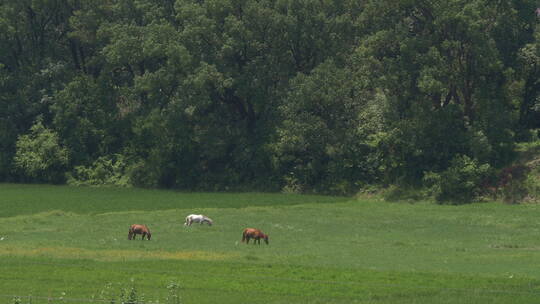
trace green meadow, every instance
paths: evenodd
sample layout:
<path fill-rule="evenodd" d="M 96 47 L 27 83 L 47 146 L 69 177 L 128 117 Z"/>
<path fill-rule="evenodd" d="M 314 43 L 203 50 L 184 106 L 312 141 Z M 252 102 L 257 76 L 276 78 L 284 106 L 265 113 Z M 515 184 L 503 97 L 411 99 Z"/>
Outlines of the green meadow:
<path fill-rule="evenodd" d="M 171 286 L 177 283 L 180 303 L 540 303 L 540 206 L 487 203 L 458 206 L 444 206 L 427 203 L 392 203 L 371 199 L 260 193 L 189 193 L 159 190 L 104 188 L 82 188 L 59 186 L 0 184 L 0 303 L 111 303 L 131 293 L 138 303 L 178 303 L 171 295 Z M 244 227 L 258 227 L 270 235 L 270 245 L 247 245 L 240 242 Z M 151 241 L 127 240 L 128 226 L 134 223 L 147 224 L 152 233 Z M 214 226 L 194 224 L 191 228 L 183 225 L 185 216 L 191 213 L 204 213 L 214 220 Z"/>

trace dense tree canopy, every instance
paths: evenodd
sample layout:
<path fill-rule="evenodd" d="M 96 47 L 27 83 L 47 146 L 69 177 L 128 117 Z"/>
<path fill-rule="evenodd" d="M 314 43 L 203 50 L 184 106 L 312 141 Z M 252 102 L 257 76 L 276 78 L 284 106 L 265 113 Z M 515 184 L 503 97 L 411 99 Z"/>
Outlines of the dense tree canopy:
<path fill-rule="evenodd" d="M 140 186 L 216 190 L 240 188 L 345 193 L 353 192 L 367 184 L 391 184 L 422 185 L 455 172 L 456 164 L 466 162 L 472 168 L 482 168 L 482 174 L 474 176 L 475 184 L 483 183 L 488 168 L 495 170 L 511 163 L 515 141 L 529 139 L 540 126 L 540 31 L 536 0 L 480 0 L 154 0 L 7 0 L 0 2 L 0 179 L 4 181 L 37 181 L 60 182 L 84 179 L 85 173 L 110 162 L 115 163 L 114 176 L 122 176 L 122 183 Z M 38 153 L 54 148 L 52 154 L 32 158 L 29 152 Z M 52 146 L 37 148 L 39 137 Z"/>

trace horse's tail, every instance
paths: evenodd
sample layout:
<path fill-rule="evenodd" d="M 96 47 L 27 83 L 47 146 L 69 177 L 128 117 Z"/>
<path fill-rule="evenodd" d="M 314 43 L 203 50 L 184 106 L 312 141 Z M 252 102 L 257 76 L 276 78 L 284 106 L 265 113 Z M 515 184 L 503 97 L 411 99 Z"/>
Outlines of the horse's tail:
<path fill-rule="evenodd" d="M 245 230 L 243 231 L 242 240 L 240 241 L 245 242 L 246 238 L 246 231 Z"/>
<path fill-rule="evenodd" d="M 130 228 L 128 232 L 128 240 L 131 240 L 133 235 L 133 230 L 130 226 Z"/>
<path fill-rule="evenodd" d="M 148 240 L 152 239 L 151 238 L 151 233 L 147 226 L 144 227 L 146 227 L 147 239 Z"/>

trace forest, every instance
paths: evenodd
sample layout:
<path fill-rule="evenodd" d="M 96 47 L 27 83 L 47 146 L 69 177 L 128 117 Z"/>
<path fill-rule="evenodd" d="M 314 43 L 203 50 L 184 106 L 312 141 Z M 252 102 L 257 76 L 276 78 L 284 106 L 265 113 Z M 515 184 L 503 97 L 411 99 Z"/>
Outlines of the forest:
<path fill-rule="evenodd" d="M 247 190 L 346 195 L 374 187 L 420 190 L 440 202 L 471 202 L 488 192 L 506 188 L 513 193 L 532 184 L 530 168 L 515 165 L 517 144 L 538 141 L 540 122 L 540 9 L 536 0 L 54 0 L 4 0 L 0 2 L 0 182 L 127 186 L 202 191 L 236 191 Z"/>

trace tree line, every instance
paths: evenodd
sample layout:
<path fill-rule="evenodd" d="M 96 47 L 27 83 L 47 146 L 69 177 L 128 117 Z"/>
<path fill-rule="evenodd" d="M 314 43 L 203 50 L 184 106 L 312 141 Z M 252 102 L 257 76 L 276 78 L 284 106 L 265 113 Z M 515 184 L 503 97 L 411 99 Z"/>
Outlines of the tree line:
<path fill-rule="evenodd" d="M 534 139 L 540 126 L 540 14 L 534 0 L 132 0 L 7 0 L 0 2 L 0 181 L 124 185 L 199 190 L 249 189 L 348 194 L 370 185 L 400 185 L 429 188 L 439 200 L 472 200 L 485 185 L 496 183 L 495 172 L 513 162 L 515 142 Z"/>

